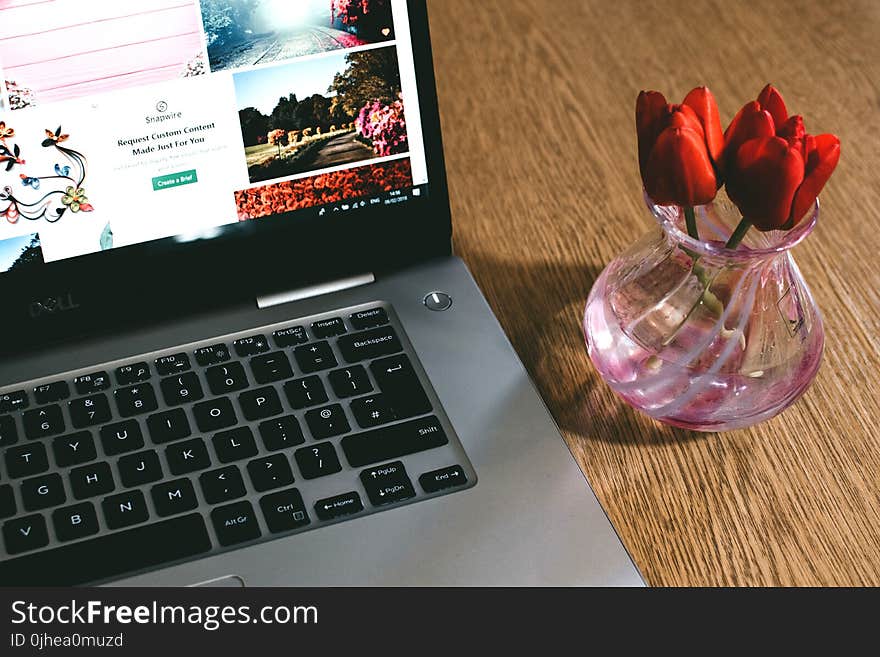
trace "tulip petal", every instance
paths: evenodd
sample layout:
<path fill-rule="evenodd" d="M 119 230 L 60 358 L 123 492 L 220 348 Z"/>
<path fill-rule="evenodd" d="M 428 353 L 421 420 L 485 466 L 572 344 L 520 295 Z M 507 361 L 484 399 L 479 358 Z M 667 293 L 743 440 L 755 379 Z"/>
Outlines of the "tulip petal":
<path fill-rule="evenodd" d="M 803 118 L 799 115 L 795 115 L 788 118 L 785 123 L 777 127 L 777 136 L 786 140 L 790 146 L 798 148 L 806 163 L 807 150 L 805 142 L 807 137 L 807 133 L 804 125 Z"/>
<path fill-rule="evenodd" d="M 720 161 L 724 145 L 724 139 L 721 128 L 720 116 L 717 104 L 711 92 L 706 86 L 694 88 L 688 93 L 682 104 L 693 109 L 699 119 L 705 133 L 706 143 L 711 157 L 714 162 Z"/>
<path fill-rule="evenodd" d="M 663 131 L 658 138 L 650 154 L 646 167 L 645 188 L 649 196 L 658 204 L 667 205 L 692 206 L 706 204 L 714 198 L 717 190 L 715 171 L 706 148 L 703 135 L 688 128 L 672 127 Z"/>
<path fill-rule="evenodd" d="M 777 89 L 768 83 L 762 90 L 759 95 L 757 101 L 761 106 L 761 108 L 769 112 L 773 119 L 776 126 L 781 126 L 788 118 L 788 112 L 784 101 L 781 95 Z"/>
<path fill-rule="evenodd" d="M 727 184 L 728 194 L 746 218 L 761 231 L 775 230 L 784 226 L 788 220 L 795 194 L 804 179 L 804 162 L 799 150 L 791 147 L 784 139 L 774 136 L 751 139 L 742 144 L 737 152 Z"/>
<path fill-rule="evenodd" d="M 775 136 L 775 128 L 773 119 L 769 112 L 763 110 L 758 102 L 752 101 L 743 106 L 731 122 L 724 134 L 725 145 L 724 147 L 723 162 L 725 169 L 732 164 L 741 145 L 750 139 Z"/>
<path fill-rule="evenodd" d="M 808 152 L 805 164 L 805 178 L 796 193 L 789 218 L 788 228 L 794 227 L 804 216 L 812 206 L 825 184 L 832 174 L 839 161 L 840 155 L 840 141 L 834 134 L 822 134 L 814 137 L 810 136 L 807 141 Z"/>
<path fill-rule="evenodd" d="M 636 110 L 636 124 L 637 130 L 640 172 L 644 181 L 647 161 L 654 144 L 662 129 L 661 121 L 667 112 L 667 102 L 662 93 L 654 91 L 641 91 L 637 99 Z"/>

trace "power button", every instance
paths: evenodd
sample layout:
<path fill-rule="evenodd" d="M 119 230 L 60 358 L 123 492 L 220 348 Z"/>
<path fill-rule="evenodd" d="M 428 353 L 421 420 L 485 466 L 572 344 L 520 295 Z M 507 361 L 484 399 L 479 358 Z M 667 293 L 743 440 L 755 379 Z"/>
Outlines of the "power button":
<path fill-rule="evenodd" d="M 453 302 L 451 297 L 447 294 L 443 292 L 436 291 L 427 295 L 424 299 L 424 304 L 429 310 L 439 312 L 446 311 L 451 307 Z"/>

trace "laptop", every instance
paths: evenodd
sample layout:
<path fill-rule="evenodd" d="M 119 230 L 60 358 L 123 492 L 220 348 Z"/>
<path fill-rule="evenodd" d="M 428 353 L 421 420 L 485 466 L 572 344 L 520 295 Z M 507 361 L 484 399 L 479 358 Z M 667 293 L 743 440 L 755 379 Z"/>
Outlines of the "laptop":
<path fill-rule="evenodd" d="M 453 254 L 451 218 L 424 1 L 144 0 L 140 3 L 16 0 L 0 4 L 0 64 L 3 83 L 0 122 L 0 349 L 0 585 L 253 586 L 420 585 L 643 585 L 640 577 L 464 263 Z"/>

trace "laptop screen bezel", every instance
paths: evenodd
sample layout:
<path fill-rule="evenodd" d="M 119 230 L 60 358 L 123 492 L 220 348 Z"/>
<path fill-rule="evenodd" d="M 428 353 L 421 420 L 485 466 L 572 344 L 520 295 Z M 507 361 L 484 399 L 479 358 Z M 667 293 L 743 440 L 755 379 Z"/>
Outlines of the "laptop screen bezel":
<path fill-rule="evenodd" d="M 396 205 L 369 207 L 336 217 L 300 212 L 241 222 L 212 239 L 189 242 L 171 238 L 44 264 L 37 271 L 0 273 L 0 350 L 4 353 L 35 349 L 52 342 L 158 321 L 185 313 L 205 312 L 218 306 L 235 305 L 258 296 L 368 272 L 378 275 L 451 252 L 451 218 L 427 15 L 426 0 L 407 0 L 428 172 L 427 194 Z"/>

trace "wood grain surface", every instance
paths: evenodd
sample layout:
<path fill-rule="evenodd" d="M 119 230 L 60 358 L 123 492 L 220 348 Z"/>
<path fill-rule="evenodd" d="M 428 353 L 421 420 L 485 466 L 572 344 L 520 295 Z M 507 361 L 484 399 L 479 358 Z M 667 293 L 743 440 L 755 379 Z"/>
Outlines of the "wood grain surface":
<path fill-rule="evenodd" d="M 555 417 L 569 445 L 647 581 L 653 585 L 879 585 L 880 579 L 880 280 L 877 258 L 880 248 L 880 8 L 877 0 L 819 0 L 779 3 L 726 0 L 661 1 L 623 0 L 428 0 L 458 252 L 468 263 Z M 602 383 L 587 356 L 580 327 L 585 299 L 602 266 L 653 224 L 642 203 L 633 115 L 635 99 L 640 89 L 658 89 L 677 103 L 694 85 L 707 84 L 717 96 L 724 124 L 769 81 L 781 89 L 793 113 L 803 114 L 810 133 L 835 132 L 842 140 L 842 161 L 824 193 L 819 226 L 794 255 L 824 314 L 828 340 L 823 368 L 807 395 L 782 415 L 754 429 L 718 434 L 698 434 L 665 427 L 628 408 Z"/>

